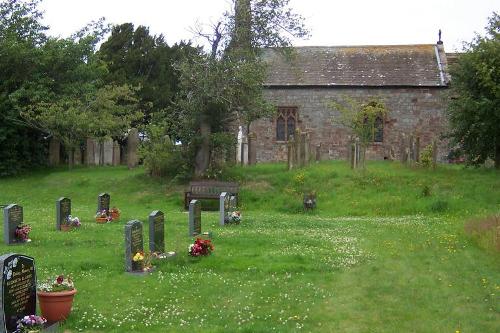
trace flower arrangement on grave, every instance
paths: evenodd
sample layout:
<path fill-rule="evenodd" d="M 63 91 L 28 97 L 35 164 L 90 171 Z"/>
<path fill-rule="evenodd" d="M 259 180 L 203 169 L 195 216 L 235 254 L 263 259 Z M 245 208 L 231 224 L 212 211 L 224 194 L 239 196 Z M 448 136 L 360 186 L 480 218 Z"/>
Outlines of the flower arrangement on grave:
<path fill-rule="evenodd" d="M 199 238 L 197 238 L 194 243 L 189 245 L 188 250 L 188 254 L 193 257 L 206 256 L 210 255 L 213 251 L 214 247 L 210 240 L 206 240 Z"/>
<path fill-rule="evenodd" d="M 153 270 L 152 259 L 153 255 L 152 254 L 148 252 L 140 251 L 135 254 L 132 258 L 133 264 L 134 262 L 133 269 L 135 271 L 140 271 L 149 272 Z"/>
<path fill-rule="evenodd" d="M 111 215 L 113 220 L 115 220 L 119 219 L 121 212 L 117 207 L 112 207 L 109 212 Z"/>
<path fill-rule="evenodd" d="M 241 221 L 241 212 L 239 211 L 233 211 L 229 216 L 228 222 L 231 223 L 239 224 Z"/>
<path fill-rule="evenodd" d="M 105 223 L 110 222 L 114 219 L 113 218 L 109 211 L 104 209 L 103 210 L 99 210 L 97 211 L 95 216 L 96 220 L 96 222 L 101 223 Z"/>
<path fill-rule="evenodd" d="M 24 224 L 20 224 L 16 227 L 15 234 L 16 239 L 20 242 L 30 242 L 31 240 L 29 237 L 29 233 L 30 233 L 32 229 L 30 225 L 26 224 L 22 223 Z"/>
<path fill-rule="evenodd" d="M 64 221 L 64 223 L 63 224 L 69 227 L 80 227 L 81 225 L 80 219 L 77 217 L 75 216 L 74 218 L 72 215 L 68 215 Z"/>
<path fill-rule="evenodd" d="M 63 275 L 59 275 L 54 278 L 50 278 L 46 281 L 37 285 L 37 294 L 40 307 L 43 316 L 50 322 L 55 322 L 65 320 L 69 315 L 71 311 L 74 296 L 77 291 L 71 278 Z"/>
<path fill-rule="evenodd" d="M 29 316 L 25 316 L 17 322 L 17 327 L 15 333 L 30 333 L 41 332 L 43 328 L 43 325 L 48 321 L 43 317 L 35 315 L 27 315 Z"/>

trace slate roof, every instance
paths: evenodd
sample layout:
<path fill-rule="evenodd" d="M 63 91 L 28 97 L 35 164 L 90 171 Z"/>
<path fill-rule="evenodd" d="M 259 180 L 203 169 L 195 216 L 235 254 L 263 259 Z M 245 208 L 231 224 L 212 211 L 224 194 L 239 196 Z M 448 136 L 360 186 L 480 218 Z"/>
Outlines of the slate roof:
<path fill-rule="evenodd" d="M 269 66 L 267 79 L 264 85 L 269 87 L 276 86 L 373 86 L 377 87 L 386 86 L 446 86 L 446 82 L 442 79 L 438 57 L 438 47 L 433 44 L 418 45 L 363 46 L 308 47 L 295 47 L 292 56 L 287 59 L 278 49 L 265 49 L 263 56 Z"/>

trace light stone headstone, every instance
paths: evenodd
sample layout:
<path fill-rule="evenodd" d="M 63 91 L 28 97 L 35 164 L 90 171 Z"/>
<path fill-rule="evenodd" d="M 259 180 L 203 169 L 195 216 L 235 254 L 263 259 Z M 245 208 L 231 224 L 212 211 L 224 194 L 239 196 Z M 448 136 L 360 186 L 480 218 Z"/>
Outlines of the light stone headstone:
<path fill-rule="evenodd" d="M 164 228 L 164 223 L 165 217 L 163 212 L 156 210 L 149 214 L 149 246 L 150 252 L 153 252 L 161 254 L 165 253 Z"/>
<path fill-rule="evenodd" d="M 61 224 L 64 224 L 65 221 L 68 216 L 71 215 L 71 201 L 70 199 L 65 197 L 60 197 L 56 202 L 56 228 L 57 230 L 61 230 Z"/>
<path fill-rule="evenodd" d="M 16 332 L 17 328 L 17 321 L 27 315 L 31 315 L 36 314 L 36 275 L 34 258 L 17 254 L 11 253 L 0 256 L 0 271 L 1 277 L 0 288 L 0 331 L 8 333 Z"/>
<path fill-rule="evenodd" d="M 225 192 L 220 193 L 219 202 L 219 208 L 220 218 L 219 216 L 220 225 L 224 225 L 228 222 L 229 216 L 229 212 L 230 204 L 229 206 L 230 197 L 229 193 Z"/>
<path fill-rule="evenodd" d="M 142 222 L 137 220 L 133 220 L 128 222 L 125 226 L 125 264 L 126 272 L 142 272 L 142 262 L 138 261 L 133 261 L 133 257 L 139 252 L 144 252 L 143 243 L 143 227 Z"/>
<path fill-rule="evenodd" d="M 4 241 L 7 245 L 21 243 L 21 242 L 16 239 L 15 233 L 17 226 L 23 223 L 23 207 L 16 204 L 11 204 L 4 208 Z"/>
<path fill-rule="evenodd" d="M 111 139 L 107 139 L 109 140 L 104 141 L 103 146 L 104 164 L 107 165 L 112 165 L 113 163 L 113 140 Z"/>
<path fill-rule="evenodd" d="M 93 139 L 88 138 L 86 139 L 85 156 L 85 164 L 88 165 L 95 165 L 95 156 L 94 158 L 95 143 Z"/>
<path fill-rule="evenodd" d="M 192 200 L 189 205 L 189 235 L 190 237 L 197 236 L 201 234 L 201 202 L 197 200 Z"/>
<path fill-rule="evenodd" d="M 121 161 L 121 151 L 119 143 L 116 141 L 114 141 L 113 146 L 113 160 L 112 162 L 114 167 L 120 165 Z"/>

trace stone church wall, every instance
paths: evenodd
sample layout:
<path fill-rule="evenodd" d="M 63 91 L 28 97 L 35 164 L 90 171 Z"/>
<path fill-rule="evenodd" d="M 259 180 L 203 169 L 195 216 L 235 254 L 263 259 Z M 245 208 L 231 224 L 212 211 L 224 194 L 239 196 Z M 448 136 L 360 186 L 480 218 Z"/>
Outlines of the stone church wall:
<path fill-rule="evenodd" d="M 394 158 L 398 159 L 403 135 L 407 137 L 410 135 L 419 136 L 421 150 L 434 139 L 438 139 L 438 159 L 445 162 L 449 150 L 444 142 L 440 138 L 446 127 L 445 108 L 446 110 L 445 88 L 422 87 L 396 88 L 379 88 L 363 87 L 358 88 L 326 87 L 322 88 L 267 88 L 265 92 L 266 98 L 277 106 L 298 106 L 298 126 L 301 130 L 310 132 L 310 140 L 312 147 L 321 144 L 321 159 L 345 159 L 347 155 L 347 149 L 350 133 L 348 129 L 331 121 L 337 114 L 327 106 L 328 102 L 335 99 L 341 100 L 343 96 L 349 96 L 357 100 L 364 101 L 372 97 L 377 97 L 383 101 L 388 109 L 388 114 L 385 120 L 383 142 L 372 144 L 367 153 L 367 159 L 382 159 L 389 158 L 392 150 Z M 256 153 L 258 162 L 273 161 L 286 161 L 287 153 L 286 142 L 276 142 L 276 119 L 261 119 L 252 123 L 250 130 L 256 134 Z"/>

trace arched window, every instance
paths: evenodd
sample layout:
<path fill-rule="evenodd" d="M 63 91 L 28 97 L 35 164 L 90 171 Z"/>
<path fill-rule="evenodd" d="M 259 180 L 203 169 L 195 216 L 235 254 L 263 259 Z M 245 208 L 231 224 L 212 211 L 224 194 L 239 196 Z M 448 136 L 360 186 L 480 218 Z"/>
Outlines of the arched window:
<path fill-rule="evenodd" d="M 276 141 L 286 141 L 290 139 L 290 137 L 294 135 L 297 124 L 297 107 L 278 107 L 278 111 L 276 121 Z"/>

